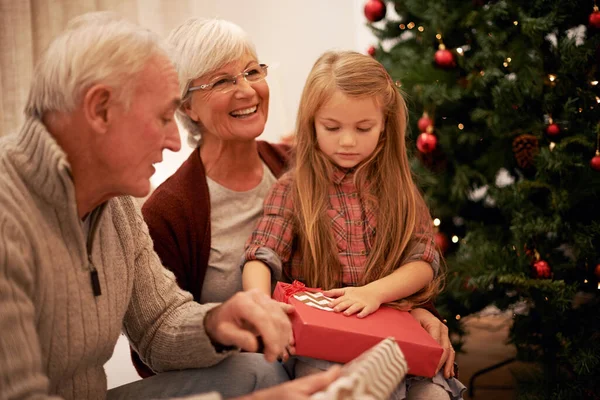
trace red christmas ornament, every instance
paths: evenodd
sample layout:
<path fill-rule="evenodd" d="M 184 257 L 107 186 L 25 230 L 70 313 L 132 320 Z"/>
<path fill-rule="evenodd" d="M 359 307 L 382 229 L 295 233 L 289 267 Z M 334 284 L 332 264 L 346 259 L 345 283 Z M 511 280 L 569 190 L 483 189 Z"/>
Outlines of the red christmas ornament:
<path fill-rule="evenodd" d="M 560 132 L 560 128 L 557 123 L 553 123 L 549 125 L 548 125 L 546 129 L 546 131 L 547 135 L 553 137 L 557 136 Z"/>
<path fill-rule="evenodd" d="M 434 61 L 439 67 L 447 69 L 452 68 L 456 66 L 454 56 L 451 51 L 447 50 L 444 45 L 440 45 L 434 56 Z"/>
<path fill-rule="evenodd" d="M 591 168 L 595 170 L 596 171 L 600 171 L 600 150 L 597 150 L 595 156 L 591 159 L 590 164 Z"/>
<path fill-rule="evenodd" d="M 594 6 L 594 11 L 590 14 L 589 19 L 589 26 L 592 28 L 596 29 L 600 29 L 600 12 L 598 6 Z"/>
<path fill-rule="evenodd" d="M 436 149 L 437 143 L 437 138 L 434 134 L 425 132 L 419 135 L 416 143 L 418 150 L 422 153 L 427 154 L 432 152 Z"/>
<path fill-rule="evenodd" d="M 600 280 L 600 264 L 597 264 L 594 270 L 594 273 L 597 279 Z"/>
<path fill-rule="evenodd" d="M 371 22 L 376 22 L 381 20 L 385 17 L 386 13 L 386 5 L 384 1 L 380 0 L 369 0 L 364 7 L 364 13 L 367 20 Z"/>
<path fill-rule="evenodd" d="M 429 117 L 428 113 L 423 113 L 422 117 L 418 120 L 418 128 L 420 132 L 426 132 L 428 128 L 433 126 L 433 122 Z"/>
<path fill-rule="evenodd" d="M 542 260 L 537 260 L 539 261 L 534 262 L 532 266 L 532 270 L 534 278 L 539 279 L 545 279 L 550 278 L 551 274 L 551 270 L 549 265 L 546 261 Z"/>
<path fill-rule="evenodd" d="M 447 235 L 442 232 L 437 232 L 434 237 L 434 241 L 436 245 L 440 250 L 444 255 L 450 246 L 450 242 L 447 236 Z"/>
<path fill-rule="evenodd" d="M 370 56 L 375 57 L 376 53 L 376 48 L 374 46 L 370 46 L 367 51 L 367 52 Z"/>

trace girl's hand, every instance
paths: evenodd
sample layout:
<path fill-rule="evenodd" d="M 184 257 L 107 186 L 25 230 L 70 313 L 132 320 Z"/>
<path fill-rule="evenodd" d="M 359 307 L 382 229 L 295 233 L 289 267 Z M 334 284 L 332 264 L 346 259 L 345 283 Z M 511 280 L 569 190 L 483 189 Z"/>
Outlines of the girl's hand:
<path fill-rule="evenodd" d="M 359 318 L 363 318 L 374 312 L 379 308 L 381 304 L 375 293 L 372 292 L 368 286 L 363 286 L 361 287 L 348 287 L 337 289 L 328 290 L 323 292 L 324 296 L 336 298 L 327 305 L 335 310 L 335 312 L 344 312 L 344 315 L 350 316 L 358 312 L 357 317 Z"/>

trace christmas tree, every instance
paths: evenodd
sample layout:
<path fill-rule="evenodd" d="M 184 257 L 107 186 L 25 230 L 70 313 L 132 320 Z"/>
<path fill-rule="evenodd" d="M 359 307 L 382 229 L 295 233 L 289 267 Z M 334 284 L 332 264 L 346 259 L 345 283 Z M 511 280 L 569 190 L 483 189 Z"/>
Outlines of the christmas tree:
<path fill-rule="evenodd" d="M 433 214 L 439 247 L 444 251 L 448 270 L 446 291 L 436 302 L 454 332 L 462 333 L 459 318 L 493 304 L 502 309 L 516 307 L 508 341 L 516 346 L 518 359 L 534 363 L 538 368 L 526 380 L 520 375 L 519 398 L 536 399 L 576 399 L 599 398 L 600 344 L 600 93 L 600 13 L 593 0 L 524 0 L 520 1 L 410 0 L 388 1 L 368 0 L 363 11 L 379 42 L 367 51 L 383 63 L 408 99 L 412 130 L 413 168 Z"/>

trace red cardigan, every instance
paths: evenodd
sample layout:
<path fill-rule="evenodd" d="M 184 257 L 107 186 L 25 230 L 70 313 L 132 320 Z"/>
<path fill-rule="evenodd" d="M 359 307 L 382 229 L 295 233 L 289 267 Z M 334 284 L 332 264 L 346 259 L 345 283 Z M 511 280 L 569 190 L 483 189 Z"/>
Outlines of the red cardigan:
<path fill-rule="evenodd" d="M 157 188 L 145 202 L 141 210 L 154 243 L 154 249 L 159 256 L 164 266 L 174 272 L 179 286 L 193 295 L 195 301 L 199 301 L 208 264 L 211 243 L 210 208 L 210 201 L 205 169 L 200 157 L 199 147 L 189 157 L 176 172 Z M 283 174 L 290 157 L 290 147 L 282 144 L 276 145 L 263 141 L 257 141 L 259 155 L 277 179 Z M 135 351 L 131 349 L 132 361 L 139 375 L 144 378 L 154 375 L 151 369 L 142 362 Z M 440 318 L 431 302 L 422 307 Z"/>
<path fill-rule="evenodd" d="M 154 243 L 154 249 L 159 256 L 164 266 L 173 272 L 180 287 L 191 293 L 197 302 L 200 298 L 207 268 L 211 244 L 210 201 L 205 169 L 200 156 L 200 149 L 196 148 L 176 172 L 157 188 L 146 201 L 141 209 Z M 290 147 L 285 145 L 276 145 L 263 141 L 257 141 L 258 154 L 277 179 L 284 173 L 290 154 Z M 134 366 L 141 377 L 145 378 L 155 374 L 140 359 L 137 353 L 132 348 L 131 353 Z"/>

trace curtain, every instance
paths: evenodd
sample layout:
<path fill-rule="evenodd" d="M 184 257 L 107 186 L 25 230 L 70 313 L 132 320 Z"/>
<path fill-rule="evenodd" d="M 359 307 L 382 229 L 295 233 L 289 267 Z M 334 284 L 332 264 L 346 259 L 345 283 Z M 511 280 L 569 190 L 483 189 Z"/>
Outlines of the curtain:
<path fill-rule="evenodd" d="M 24 120 L 23 112 L 32 78 L 34 65 L 50 42 L 65 28 L 69 20 L 76 16 L 87 12 L 107 10 L 115 11 L 134 22 L 138 22 L 138 1 L 132 0 L 0 0 L 0 136 L 17 131 Z"/>

